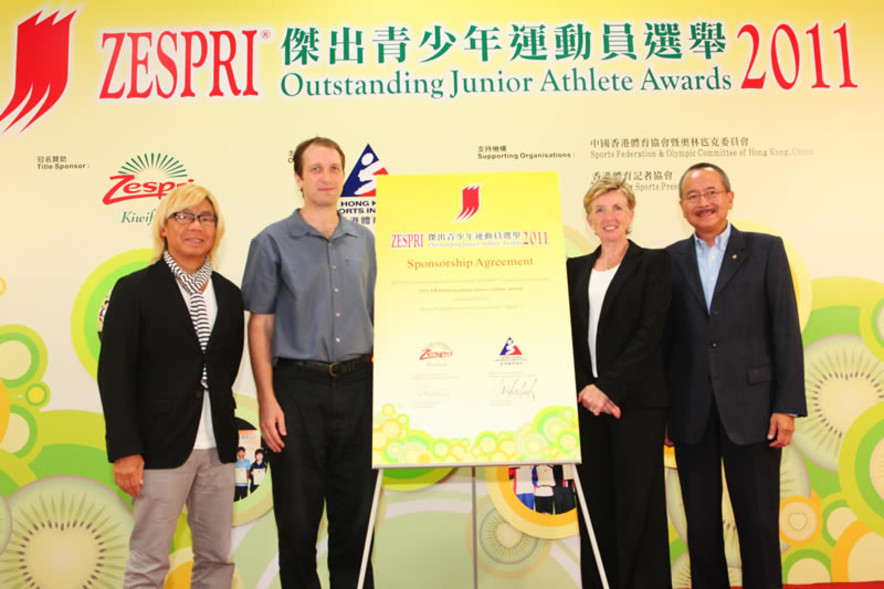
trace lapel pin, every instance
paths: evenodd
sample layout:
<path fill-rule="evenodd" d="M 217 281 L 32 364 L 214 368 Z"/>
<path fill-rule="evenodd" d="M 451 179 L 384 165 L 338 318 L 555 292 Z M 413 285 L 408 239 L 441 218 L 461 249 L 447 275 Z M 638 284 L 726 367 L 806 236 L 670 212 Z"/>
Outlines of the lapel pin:
<path fill-rule="evenodd" d="M 738 256 L 736 255 L 738 254 L 733 254 L 732 257 L 732 259 L 736 260 Z"/>

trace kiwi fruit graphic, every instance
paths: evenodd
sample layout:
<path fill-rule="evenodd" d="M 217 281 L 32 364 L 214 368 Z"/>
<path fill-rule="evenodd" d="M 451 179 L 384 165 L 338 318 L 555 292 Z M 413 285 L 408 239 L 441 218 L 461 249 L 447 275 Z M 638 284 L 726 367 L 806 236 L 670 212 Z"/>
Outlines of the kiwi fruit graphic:
<path fill-rule="evenodd" d="M 12 525 L 11 514 L 5 498 L 0 494 L 0 554 L 3 553 L 11 534 Z"/>
<path fill-rule="evenodd" d="M 84 477 L 62 475 L 43 478 L 24 486 L 10 496 L 8 501 L 12 519 L 11 534 L 5 551 L 0 556 L 0 586 L 31 589 L 46 588 L 121 587 L 128 551 L 128 540 L 134 520 L 127 505 L 113 490 Z"/>
<path fill-rule="evenodd" d="M 870 353 L 859 336 L 840 334 L 822 338 L 805 347 L 805 380 L 808 416 L 797 420 L 793 443 L 806 457 L 819 466 L 833 472 L 837 472 L 839 453 L 844 436 L 852 423 L 866 410 L 884 401 L 884 364 Z"/>
<path fill-rule="evenodd" d="M 822 522 L 822 517 L 818 500 L 799 496 L 786 498 L 781 502 L 779 524 L 781 541 L 792 546 L 805 546 L 813 542 L 821 534 Z"/>
<path fill-rule="evenodd" d="M 782 566 L 784 581 L 794 585 L 807 585 L 817 583 L 828 583 L 832 581 L 831 574 L 831 551 L 822 551 L 816 548 L 808 547 L 792 548 L 784 554 Z"/>
<path fill-rule="evenodd" d="M 842 533 L 852 524 L 857 520 L 857 516 L 850 507 L 843 492 L 837 492 L 829 495 L 821 501 L 821 513 L 824 523 L 821 532 L 822 537 L 829 546 L 835 546 Z"/>
<path fill-rule="evenodd" d="M 479 524 L 478 537 L 478 542 L 483 554 L 496 563 L 507 565 L 514 565 L 527 561 L 538 548 L 539 540 L 523 533 L 507 522 L 500 513 L 495 510 L 490 510 L 484 516 Z"/>
<path fill-rule="evenodd" d="M 673 589 L 686 589 L 692 586 L 691 580 L 689 556 L 687 552 L 683 552 L 671 565 L 672 585 Z"/>
<path fill-rule="evenodd" d="M 495 507 L 492 501 L 485 499 L 480 501 L 476 509 L 477 522 L 475 555 L 479 566 L 483 571 L 499 578 L 509 579 L 526 576 L 547 560 L 552 543 L 525 533 L 509 522 Z M 472 525 L 468 524 L 464 529 L 468 545 L 472 545 Z"/>
<path fill-rule="evenodd" d="M 844 497 L 862 525 L 880 537 L 884 537 L 884 403 L 879 403 L 859 416 L 846 433 L 839 458 L 839 480 Z M 845 541 L 842 535 L 838 545 Z"/>

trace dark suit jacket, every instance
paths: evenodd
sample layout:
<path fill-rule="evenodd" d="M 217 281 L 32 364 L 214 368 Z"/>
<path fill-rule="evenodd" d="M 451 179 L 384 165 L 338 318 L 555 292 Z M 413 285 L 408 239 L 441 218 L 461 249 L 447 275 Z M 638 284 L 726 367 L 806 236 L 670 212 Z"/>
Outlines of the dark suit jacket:
<path fill-rule="evenodd" d="M 105 417 L 108 458 L 111 462 L 122 457 L 139 454 L 145 459 L 145 468 L 174 468 L 184 463 L 193 449 L 203 404 L 201 380 L 202 366 L 206 362 L 214 432 L 221 462 L 234 462 L 238 442 L 238 432 L 234 422 L 235 405 L 232 389 L 240 364 L 243 346 L 244 324 L 243 304 L 239 288 L 216 272 L 211 275 L 217 302 L 217 315 L 204 356 L 185 301 L 171 271 L 162 259 L 144 269 L 121 278 L 114 287 L 105 317 L 98 369 L 98 381 Z"/>
<path fill-rule="evenodd" d="M 644 249 L 630 241 L 628 249 L 606 293 L 599 320 L 597 342 L 598 379 L 593 377 L 588 342 L 588 288 L 592 267 L 600 253 L 600 247 L 591 254 L 567 260 L 567 265 L 574 357 L 578 391 L 593 383 L 623 410 L 634 408 L 665 407 L 668 403 L 660 345 L 671 294 L 670 283 L 670 259 L 666 251 Z"/>
<path fill-rule="evenodd" d="M 704 432 L 713 394 L 725 432 L 734 443 L 745 445 L 766 440 L 771 412 L 779 412 L 806 415 L 802 342 L 791 274 L 782 240 L 767 234 L 742 232 L 733 226 L 712 299 L 711 312 L 707 311 L 697 263 L 694 236 L 668 247 L 673 263 L 672 282 L 673 294 L 666 340 L 667 377 L 671 398 L 669 436 L 675 442 L 696 443 Z"/>

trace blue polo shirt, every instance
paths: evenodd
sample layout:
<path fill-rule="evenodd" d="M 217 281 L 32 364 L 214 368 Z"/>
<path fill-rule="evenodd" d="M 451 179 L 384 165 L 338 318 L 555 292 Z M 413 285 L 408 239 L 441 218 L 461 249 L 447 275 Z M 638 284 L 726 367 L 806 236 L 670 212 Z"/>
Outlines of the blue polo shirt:
<path fill-rule="evenodd" d="M 279 358 L 333 362 L 345 361 L 373 352 L 373 310 L 376 267 L 374 236 L 369 230 L 341 216 L 333 235 L 329 238 L 303 220 L 298 209 L 289 217 L 270 225 L 251 241 L 242 284 L 242 290 L 245 307 L 249 312 L 275 315 L 273 341 L 274 362 Z"/>

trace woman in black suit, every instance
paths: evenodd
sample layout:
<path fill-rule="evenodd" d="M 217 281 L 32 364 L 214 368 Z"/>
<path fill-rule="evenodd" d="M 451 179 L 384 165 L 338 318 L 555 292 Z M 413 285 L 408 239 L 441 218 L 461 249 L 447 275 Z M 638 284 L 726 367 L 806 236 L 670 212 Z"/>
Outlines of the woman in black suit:
<path fill-rule="evenodd" d="M 583 462 L 577 468 L 610 587 L 646 589 L 671 586 L 662 456 L 667 397 L 660 347 L 664 323 L 671 296 L 670 259 L 666 251 L 644 249 L 627 239 L 634 214 L 636 196 L 622 179 L 603 178 L 593 184 L 583 199 L 588 222 L 602 244 L 591 254 L 567 260 L 581 443 Z M 580 519 L 583 588 L 602 586 L 582 515 Z"/>

